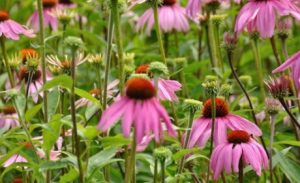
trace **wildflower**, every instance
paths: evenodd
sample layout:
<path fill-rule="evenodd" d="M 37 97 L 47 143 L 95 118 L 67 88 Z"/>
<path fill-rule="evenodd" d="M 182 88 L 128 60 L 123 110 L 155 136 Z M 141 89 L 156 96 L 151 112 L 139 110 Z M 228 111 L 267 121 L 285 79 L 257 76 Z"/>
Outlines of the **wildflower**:
<path fill-rule="evenodd" d="M 291 15 L 296 18 L 300 20 L 300 14 L 298 9 L 295 4 L 289 0 L 249 0 L 243 7 L 240 11 L 237 17 L 235 27 L 235 31 L 239 33 L 246 28 L 250 32 L 258 32 L 262 38 L 268 38 L 272 37 L 274 33 L 275 25 L 276 15 L 283 16 Z"/>
<path fill-rule="evenodd" d="M 251 138 L 250 134 L 245 131 L 241 130 L 235 130 L 228 134 L 227 141 L 223 143 L 216 146 L 212 153 L 210 164 L 211 168 L 214 173 L 214 179 L 217 180 L 224 169 L 228 173 L 232 173 L 232 169 L 235 173 L 239 172 L 239 164 L 241 160 L 244 165 L 250 165 L 259 177 L 260 177 L 262 168 L 268 169 L 268 158 L 266 153 L 262 146 L 253 139 Z"/>
<path fill-rule="evenodd" d="M 8 12 L 4 11 L 5 10 L 0 10 L 0 37 L 2 36 L 9 39 L 15 40 L 19 40 L 20 36 L 18 35 L 24 35 L 31 38 L 34 37 L 35 37 L 35 35 L 32 30 L 26 28 L 13 20 L 10 19 Z"/>
<path fill-rule="evenodd" d="M 289 58 L 281 65 L 274 70 L 273 69 L 272 73 L 276 73 L 281 72 L 289 68 L 291 68 L 291 76 L 293 80 L 296 89 L 297 88 L 299 91 L 300 87 L 300 81 L 299 83 L 300 75 L 300 71 L 299 73 L 300 67 L 300 51 L 298 52 Z"/>
<path fill-rule="evenodd" d="M 66 8 L 57 8 L 53 9 L 50 13 L 50 14 L 58 19 L 61 23 L 65 25 L 69 23 L 75 15 L 76 14 L 72 11 Z"/>
<path fill-rule="evenodd" d="M 285 97 L 289 95 L 290 90 L 289 85 L 290 87 L 290 82 L 289 78 L 284 76 L 281 76 L 277 78 L 271 78 L 267 81 L 265 82 L 270 92 L 273 96 L 274 98 L 278 98 L 280 99 Z"/>
<path fill-rule="evenodd" d="M 0 128 L 12 128 L 18 126 L 19 126 L 18 117 L 15 107 L 11 105 L 6 105 L 2 107 L 1 106 L 0 121 Z"/>
<path fill-rule="evenodd" d="M 130 130 L 132 126 L 135 128 L 136 134 L 136 139 L 137 143 L 141 142 L 144 136 L 149 135 L 152 133 L 154 134 L 156 142 L 160 142 L 163 138 L 163 127 L 161 122 L 161 118 L 162 119 L 167 128 L 167 132 L 172 136 L 176 136 L 176 132 L 173 128 L 169 117 L 165 109 L 159 102 L 155 96 L 156 91 L 153 85 L 149 80 L 141 78 L 132 78 L 127 81 L 126 95 L 121 97 L 118 101 L 114 102 L 104 113 L 98 125 L 98 129 L 105 131 L 118 121 L 119 118 L 122 118 L 122 125 L 123 135 L 128 138 L 130 134 Z"/>
<path fill-rule="evenodd" d="M 25 48 L 20 51 L 20 56 L 23 63 L 24 64 L 25 64 L 28 58 L 34 58 L 38 57 L 38 53 L 35 49 L 31 48 Z"/>
<path fill-rule="evenodd" d="M 222 1 L 226 1 L 224 0 L 189 0 L 186 9 L 187 14 L 192 17 L 195 17 L 201 13 L 200 11 L 202 7 L 206 6 L 211 7 L 208 9 L 217 9 L 220 5 Z"/>
<path fill-rule="evenodd" d="M 218 98 L 215 99 L 216 109 L 215 129 L 214 132 L 214 143 L 217 145 L 223 143 L 226 139 L 226 134 L 228 128 L 232 130 L 244 130 L 253 135 L 257 136 L 261 136 L 262 134 L 261 130 L 257 126 L 246 119 L 241 117 L 237 115 L 231 114 L 229 111 L 229 107 L 225 100 Z M 211 123 L 212 119 L 211 102 L 211 98 L 204 103 L 202 111 L 202 116 L 194 121 L 192 127 L 190 139 L 188 145 L 189 149 L 193 147 L 197 144 L 200 148 L 204 146 L 211 135 Z"/>
<path fill-rule="evenodd" d="M 58 27 L 58 20 L 57 18 L 53 16 L 51 12 L 56 8 L 57 4 L 57 0 L 43 0 L 43 8 L 44 24 L 46 29 L 46 26 L 50 26 L 53 31 L 57 31 Z M 29 19 L 28 22 L 33 28 L 35 32 L 38 32 L 39 30 L 39 15 L 37 10 L 36 10 Z"/>
<path fill-rule="evenodd" d="M 157 95 L 159 99 L 164 100 L 174 101 L 178 101 L 178 99 L 176 95 L 176 92 L 181 90 L 182 85 L 179 82 L 175 80 L 164 80 L 166 79 L 159 78 L 158 81 L 158 88 Z M 149 70 L 150 66 L 146 64 L 142 65 L 141 65 L 136 69 L 136 73 L 140 74 L 142 73 L 147 74 L 151 76 L 152 74 Z M 154 83 L 154 80 L 152 80 L 152 83 Z"/>
<path fill-rule="evenodd" d="M 177 0 L 164 0 L 162 6 L 158 7 L 159 25 L 162 31 L 166 33 L 169 32 L 175 31 L 180 32 L 187 32 L 189 29 L 189 25 L 188 20 L 185 13 L 185 9 L 179 5 L 176 1 Z M 153 11 L 152 9 L 148 9 L 139 19 L 137 25 L 137 29 L 139 30 L 144 27 L 146 26 L 146 33 L 149 35 L 152 28 L 154 24 L 154 18 Z"/>

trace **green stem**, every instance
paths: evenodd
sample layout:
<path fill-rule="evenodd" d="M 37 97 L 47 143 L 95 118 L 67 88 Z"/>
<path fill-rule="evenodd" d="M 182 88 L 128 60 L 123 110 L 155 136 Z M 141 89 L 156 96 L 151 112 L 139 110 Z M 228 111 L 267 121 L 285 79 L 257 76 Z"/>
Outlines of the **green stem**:
<path fill-rule="evenodd" d="M 9 63 L 6 51 L 5 42 L 5 38 L 4 36 L 0 36 L 1 49 L 2 49 L 4 65 L 5 65 L 8 75 L 11 87 L 12 88 L 14 88 L 15 85 L 13 76 Z"/>
<path fill-rule="evenodd" d="M 76 50 L 72 50 L 72 55 L 71 72 L 72 84 L 70 96 L 71 114 L 72 121 L 73 127 L 73 138 L 76 151 L 77 161 L 78 165 L 80 182 L 82 183 L 84 182 L 84 178 L 81 161 L 80 154 L 80 141 L 79 137 L 77 133 L 77 126 L 76 117 L 75 98 L 75 89 L 76 75 L 75 71 L 76 71 L 75 67 L 76 63 Z"/>
<path fill-rule="evenodd" d="M 214 33 L 216 51 L 217 59 L 219 65 L 221 68 L 223 74 L 224 72 L 224 67 L 221 50 L 220 37 L 219 35 L 220 27 L 218 23 L 216 26 L 215 24 L 215 31 L 214 29 L 215 35 Z"/>
<path fill-rule="evenodd" d="M 259 82 L 260 86 L 261 97 L 264 99 L 266 95 L 265 92 L 264 86 L 263 72 L 261 60 L 258 48 L 258 44 L 257 40 L 253 40 L 251 41 L 252 49 L 254 54 L 256 66 L 258 77 Z"/>
<path fill-rule="evenodd" d="M 289 58 L 288 52 L 286 44 L 286 38 L 280 38 L 282 49 L 282 50 L 284 57 L 285 60 Z"/>
<path fill-rule="evenodd" d="M 211 132 L 211 141 L 209 155 L 210 158 L 213 150 L 214 142 L 214 136 L 215 126 L 216 110 L 215 96 L 214 93 L 211 97 L 211 103 L 212 115 L 211 113 L 212 118 L 211 125 L 212 123 Z M 210 163 L 208 162 L 207 180 L 207 182 L 209 182 L 210 174 Z"/>
<path fill-rule="evenodd" d="M 161 183 L 165 183 L 165 159 L 162 159 L 160 163 L 161 163 Z"/>
<path fill-rule="evenodd" d="M 47 83 L 46 82 L 46 69 L 45 52 L 45 48 L 44 33 L 45 35 L 44 28 L 44 22 L 43 9 L 42 0 L 37 0 L 38 8 L 39 19 L 39 23 L 40 43 L 40 53 L 42 69 L 42 76 L 43 84 Z M 43 92 L 44 116 L 44 122 L 47 123 L 48 123 L 48 93 L 45 89 Z"/>
<path fill-rule="evenodd" d="M 125 178 L 125 183 L 130 183 L 136 178 L 132 178 L 135 176 L 135 166 L 136 158 L 135 159 L 136 152 L 136 145 L 137 147 L 136 138 L 136 130 L 134 130 L 134 133 L 131 146 L 130 154 L 129 158 L 130 160 L 128 164 L 127 165 L 126 173 Z"/>
<path fill-rule="evenodd" d="M 269 162 L 270 180 L 270 183 L 273 183 L 273 169 L 272 154 L 273 144 L 275 132 L 275 115 L 271 114 L 270 117 L 270 124 L 271 128 L 270 131 L 271 129 L 270 133 L 271 131 L 270 137 L 270 141 L 269 145 L 270 145 L 269 153 L 270 157 Z"/>
<path fill-rule="evenodd" d="M 106 54 L 105 69 L 104 83 L 103 92 L 102 106 L 103 104 L 103 110 L 105 110 L 107 105 L 107 91 L 108 79 L 110 67 L 111 61 L 112 44 L 113 32 L 113 26 L 112 9 L 109 16 L 108 37 L 107 44 Z"/>
<path fill-rule="evenodd" d="M 162 59 L 162 62 L 165 64 L 167 64 L 165 51 L 164 49 L 162 37 L 161 30 L 159 25 L 158 8 L 158 2 L 154 2 L 153 8 L 154 20 L 155 27 L 156 31 L 156 35 L 158 40 L 160 51 Z"/>
<path fill-rule="evenodd" d="M 158 180 L 157 176 L 158 178 L 158 161 L 159 160 L 155 159 L 154 166 L 154 170 L 153 183 L 157 183 L 157 178 Z"/>
<path fill-rule="evenodd" d="M 239 173 L 238 171 L 239 177 L 239 183 L 243 183 L 243 162 L 242 157 L 239 162 Z"/>
<path fill-rule="evenodd" d="M 101 104 L 102 100 L 101 102 L 102 96 L 102 80 L 100 70 L 101 72 L 101 66 L 100 64 L 96 64 L 96 70 L 97 84 L 97 89 L 100 90 L 99 94 L 100 95 L 96 97 L 99 97 L 100 101 Z"/>
<path fill-rule="evenodd" d="M 214 27 L 211 20 L 210 21 L 210 17 L 209 16 L 208 23 L 208 38 L 210 45 L 209 43 L 210 47 L 210 50 L 212 58 L 212 64 L 213 64 L 212 66 L 213 68 L 217 66 L 218 64 L 218 60 L 216 46 L 214 32 Z"/>
<path fill-rule="evenodd" d="M 270 39 L 271 44 L 273 52 L 274 55 L 278 66 L 282 65 L 281 64 L 281 63 L 278 51 L 276 46 L 276 42 L 274 37 L 273 35 Z"/>
<path fill-rule="evenodd" d="M 300 125 L 297 120 L 295 116 L 292 114 L 287 105 L 284 99 L 282 98 L 280 98 L 278 99 L 281 104 L 284 108 L 285 110 L 288 114 L 291 119 L 292 122 L 295 126 L 295 130 L 297 130 L 297 128 L 300 129 Z"/>
<path fill-rule="evenodd" d="M 189 119 L 187 127 L 187 131 L 184 142 L 183 147 L 183 149 L 186 149 L 187 148 L 190 137 L 191 132 L 191 128 L 192 126 L 195 113 L 196 112 L 192 110 L 194 109 L 190 109 L 189 114 Z M 183 156 L 180 161 L 179 166 L 177 173 L 177 175 L 180 176 L 180 175 L 182 172 L 184 168 L 184 161 L 186 157 L 187 156 Z M 177 176 L 177 180 L 176 182 L 178 183 L 180 181 L 179 177 L 178 178 Z"/>
<path fill-rule="evenodd" d="M 121 34 L 120 15 L 118 7 L 118 0 L 111 0 L 112 6 L 111 8 L 112 12 L 113 19 L 115 27 L 115 37 L 117 48 L 118 53 L 118 57 L 120 73 L 120 91 L 121 95 L 123 95 L 124 89 L 125 77 L 124 66 L 123 53 L 123 45 L 121 35 Z"/>

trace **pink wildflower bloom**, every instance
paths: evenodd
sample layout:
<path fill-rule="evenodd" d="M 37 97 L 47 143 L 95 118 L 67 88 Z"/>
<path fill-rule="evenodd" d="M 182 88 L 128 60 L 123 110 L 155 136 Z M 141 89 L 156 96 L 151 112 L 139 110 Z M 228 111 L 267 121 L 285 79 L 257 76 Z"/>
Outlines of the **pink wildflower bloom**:
<path fill-rule="evenodd" d="M 239 172 L 239 164 L 241 160 L 244 165 L 250 165 L 259 177 L 261 175 L 261 171 L 263 168 L 266 169 L 268 168 L 268 158 L 266 153 L 262 146 L 253 139 L 250 136 L 246 131 L 237 130 L 230 133 L 227 138 L 227 142 L 220 144 L 213 150 L 210 162 L 210 166 L 214 173 L 214 179 L 217 180 L 224 169 L 226 173 L 232 173 L 232 169 L 235 173 Z"/>
<path fill-rule="evenodd" d="M 52 11 L 54 10 L 57 5 L 57 0 L 43 0 L 43 4 L 44 10 L 43 8 L 44 22 L 44 27 L 50 26 L 53 31 L 57 31 L 58 27 L 58 19 L 52 15 Z M 38 11 L 35 11 L 29 19 L 28 22 L 33 28 L 35 32 L 38 32 L 39 30 L 39 18 Z"/>
<path fill-rule="evenodd" d="M 299 89 L 300 89 L 300 80 L 299 82 L 300 76 L 300 51 L 299 51 L 288 59 L 281 65 L 274 70 L 273 69 L 273 73 L 281 72 L 289 68 L 291 68 L 292 71 L 291 74 L 292 77 L 296 88 Z"/>
<path fill-rule="evenodd" d="M 7 105 L 3 107 L 2 107 L 0 115 L 0 128 L 12 128 L 18 126 L 19 126 L 18 117 L 18 116 L 14 107 L 15 106 Z"/>
<path fill-rule="evenodd" d="M 189 29 L 189 25 L 188 20 L 185 13 L 185 9 L 179 5 L 176 1 L 177 0 L 164 0 L 162 6 L 158 7 L 159 25 L 162 31 L 166 33 L 169 32 L 175 31 L 182 32 L 187 32 Z M 146 33 L 149 35 L 153 26 L 154 26 L 154 18 L 153 9 L 148 9 L 139 19 L 137 25 L 137 29 L 139 30 L 143 28 L 144 27 L 146 27 Z"/>
<path fill-rule="evenodd" d="M 178 101 L 178 99 L 176 95 L 176 92 L 181 90 L 182 84 L 175 80 L 167 80 L 160 78 L 159 77 L 158 84 L 158 88 L 157 95 L 160 100 Z M 147 64 L 143 64 L 138 67 L 135 72 L 139 74 L 145 74 L 152 75 L 150 74 L 149 73 L 149 65 Z M 152 83 L 154 83 L 154 80 L 152 80 Z"/>
<path fill-rule="evenodd" d="M 5 168 L 10 166 L 11 165 L 15 163 L 24 163 L 28 162 L 24 157 L 18 154 L 16 154 L 14 155 L 4 162 L 3 167 L 5 167 Z"/>
<path fill-rule="evenodd" d="M 236 32 L 242 32 L 246 27 L 249 32 L 258 32 L 262 38 L 268 38 L 272 37 L 274 33 L 275 25 L 276 15 L 283 16 L 291 15 L 300 20 L 300 15 L 298 7 L 289 0 L 263 0 L 265 1 L 257 0 L 249 0 L 243 7 L 240 11 L 236 20 L 235 29 Z"/>
<path fill-rule="evenodd" d="M 186 10 L 187 15 L 191 17 L 195 17 L 199 15 L 200 15 L 202 7 L 209 5 L 213 6 L 218 7 L 221 3 L 226 2 L 226 3 L 230 1 L 227 0 L 189 0 L 187 5 Z"/>
<path fill-rule="evenodd" d="M 34 102 L 36 102 L 38 101 L 39 93 L 38 93 L 41 88 L 42 88 L 43 84 L 42 78 L 42 74 L 40 70 L 38 70 L 33 74 L 31 83 L 29 84 L 29 88 L 28 92 L 32 97 Z M 21 83 L 24 79 L 25 83 L 26 88 L 27 87 L 27 83 L 29 79 L 29 72 L 27 67 L 25 66 L 24 66 L 20 68 L 18 75 L 18 77 Z M 21 87 L 21 84 L 19 84 L 15 87 L 18 89 L 22 88 Z M 51 77 L 47 76 L 47 80 L 51 79 L 49 78 Z M 42 96 L 42 92 L 40 95 Z"/>
<path fill-rule="evenodd" d="M 113 98 L 115 93 L 117 93 L 118 89 L 116 88 L 119 83 L 119 80 L 116 80 L 112 81 L 109 85 L 108 83 L 107 90 L 107 97 L 109 98 Z M 85 98 L 80 98 L 82 99 L 77 100 L 75 103 L 76 108 L 79 108 L 85 106 L 91 106 L 93 103 L 89 100 Z M 99 97 L 100 93 L 101 91 L 102 93 L 102 90 L 97 88 L 92 90 L 89 93 L 94 97 Z"/>
<path fill-rule="evenodd" d="M 254 124 L 246 119 L 241 117 L 237 115 L 231 114 L 229 112 L 229 107 L 225 100 L 216 98 L 216 115 L 214 133 L 214 143 L 217 145 L 226 142 L 226 136 L 228 128 L 232 130 L 243 130 L 247 132 L 256 136 L 261 136 L 262 134 L 261 130 Z M 212 122 L 211 113 L 211 101 L 209 98 L 204 104 L 202 112 L 202 117 L 201 117 L 194 121 L 191 131 L 191 135 L 189 140 L 188 147 L 191 148 L 197 145 L 202 148 L 210 137 L 211 135 L 211 120 Z"/>
<path fill-rule="evenodd" d="M 3 36 L 9 39 L 15 40 L 19 40 L 19 39 L 22 34 L 28 37 L 35 37 L 35 35 L 32 30 L 26 28 L 13 20 L 12 21 L 9 17 L 9 15 L 6 11 L 0 10 L 0 37 Z"/>
<path fill-rule="evenodd" d="M 176 136 L 176 132 L 173 127 L 167 112 L 164 108 L 159 102 L 155 96 L 156 91 L 153 85 L 149 80 L 141 78 L 133 78 L 128 80 L 126 90 L 126 95 L 121 97 L 118 101 L 114 102 L 103 114 L 101 119 L 98 125 L 98 129 L 105 131 L 118 121 L 119 118 L 122 118 L 122 125 L 123 135 L 128 138 L 130 135 L 130 131 L 131 127 L 134 127 L 136 131 L 136 138 L 138 144 L 143 140 L 143 137 L 149 135 L 154 134 L 156 142 L 160 142 L 163 138 L 163 128 L 161 120 L 165 123 L 167 130 L 170 136 Z"/>

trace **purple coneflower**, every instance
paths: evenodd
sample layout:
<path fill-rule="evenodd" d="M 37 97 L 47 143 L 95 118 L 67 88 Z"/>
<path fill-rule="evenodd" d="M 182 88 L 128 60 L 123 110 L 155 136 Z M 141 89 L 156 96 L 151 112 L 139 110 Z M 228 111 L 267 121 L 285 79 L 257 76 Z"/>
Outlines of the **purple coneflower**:
<path fill-rule="evenodd" d="M 235 32 L 242 32 L 245 28 L 250 32 L 258 32 L 262 38 L 268 38 L 272 37 L 274 33 L 275 25 L 276 15 L 283 16 L 291 15 L 296 18 L 300 20 L 300 15 L 298 7 L 289 0 L 249 0 L 243 7 L 240 11 L 237 17 L 235 27 Z"/>
<path fill-rule="evenodd" d="M 56 8 L 57 4 L 57 0 L 43 0 L 43 9 L 44 21 L 44 25 L 45 27 L 50 26 L 53 31 L 57 31 L 58 27 L 58 22 L 57 18 L 52 15 L 51 11 L 52 11 Z M 29 19 L 28 22 L 33 28 L 35 32 L 38 32 L 39 30 L 39 18 L 38 11 L 35 11 Z"/>
<path fill-rule="evenodd" d="M 35 37 L 35 35 L 32 30 L 26 28 L 13 20 L 10 19 L 9 16 L 8 12 L 4 11 L 5 10 L 0 10 L 0 37 L 3 36 L 9 39 L 15 40 L 19 40 L 19 35 L 23 34 L 24 35 L 28 37 Z"/>
<path fill-rule="evenodd" d="M 19 126 L 18 117 L 17 113 L 16 112 L 15 107 L 11 105 L 6 105 L 1 108 L 0 119 L 0 128 L 10 128 L 14 127 Z"/>
<path fill-rule="evenodd" d="M 195 17 L 201 13 L 201 11 L 202 7 L 207 5 L 215 7 L 217 7 L 223 2 L 228 2 L 228 0 L 189 0 L 188 3 L 187 7 L 186 8 L 186 12 L 188 16 Z"/>
<path fill-rule="evenodd" d="M 260 176 L 262 168 L 268 169 L 268 158 L 266 153 L 262 146 L 253 139 L 250 136 L 246 131 L 239 130 L 235 130 L 228 134 L 227 138 L 227 142 L 218 145 L 213 151 L 210 162 L 210 166 L 214 173 L 214 179 L 217 180 L 224 169 L 228 173 L 235 172 L 239 172 L 239 164 L 242 163 L 242 165 L 250 165 L 255 172 Z"/>
<path fill-rule="evenodd" d="M 161 29 L 163 33 L 164 31 L 165 33 L 174 31 L 181 32 L 187 32 L 189 29 L 189 25 L 188 20 L 185 13 L 185 9 L 179 5 L 176 1 L 177 0 L 164 0 L 162 5 L 158 7 L 159 25 Z M 148 9 L 139 19 L 137 25 L 137 29 L 139 30 L 146 26 L 146 31 L 149 35 L 154 24 L 154 20 L 153 9 Z"/>
<path fill-rule="evenodd" d="M 160 100 L 178 101 L 178 99 L 176 95 L 176 92 L 181 90 L 182 85 L 177 81 L 175 80 L 167 80 L 160 78 L 159 77 L 158 84 L 158 88 L 157 95 Z M 143 64 L 145 65 L 141 65 L 136 69 L 136 73 L 141 74 L 145 74 L 152 75 L 150 74 L 149 73 L 149 67 L 151 67 L 147 64 Z M 153 83 L 154 83 L 153 79 L 152 82 Z"/>
<path fill-rule="evenodd" d="M 121 97 L 118 101 L 114 102 L 104 113 L 98 125 L 98 128 L 103 131 L 105 131 L 118 121 L 119 118 L 122 118 L 122 127 L 123 133 L 125 137 L 129 137 L 131 127 L 134 127 L 136 131 L 136 139 L 137 143 L 142 142 L 144 136 L 149 135 L 153 133 L 157 142 L 161 141 L 163 137 L 163 128 L 161 120 L 165 123 L 168 133 L 172 136 L 176 136 L 176 132 L 173 127 L 167 112 L 155 96 L 156 92 L 154 87 L 152 83 L 148 80 L 143 78 L 132 78 L 127 81 L 126 91 L 126 95 Z"/>
<path fill-rule="evenodd" d="M 231 114 L 229 112 L 229 107 L 225 100 L 218 98 L 215 99 L 216 107 L 216 115 L 214 133 L 214 143 L 217 145 L 225 142 L 226 140 L 227 129 L 236 130 L 242 130 L 246 131 L 251 134 L 257 136 L 261 136 L 262 134 L 261 130 L 257 126 L 246 119 L 241 117 L 237 115 Z M 212 106 L 211 98 L 204 103 L 204 106 L 202 112 L 202 117 L 201 117 L 194 121 L 191 131 L 191 136 L 188 145 L 189 148 L 193 147 L 197 144 L 200 148 L 204 146 L 211 135 L 211 123 L 212 119 L 211 113 Z"/>
<path fill-rule="evenodd" d="M 300 71 L 299 73 L 300 67 L 300 51 L 299 51 L 288 59 L 281 65 L 274 70 L 273 69 L 273 73 L 281 72 L 289 68 L 292 70 L 291 75 L 293 79 L 295 86 L 299 91 L 300 87 L 300 80 L 299 82 L 300 76 Z"/>

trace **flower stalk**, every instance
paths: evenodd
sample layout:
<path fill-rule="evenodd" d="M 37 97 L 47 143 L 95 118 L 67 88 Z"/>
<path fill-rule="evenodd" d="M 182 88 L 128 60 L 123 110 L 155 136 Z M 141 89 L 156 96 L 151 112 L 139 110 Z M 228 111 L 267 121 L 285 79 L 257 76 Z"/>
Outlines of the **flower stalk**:
<path fill-rule="evenodd" d="M 239 176 L 238 175 L 239 181 L 239 183 L 243 183 L 243 159 L 241 158 L 239 162 L 239 170 L 238 174 Z"/>
<path fill-rule="evenodd" d="M 114 22 L 115 28 L 115 37 L 117 48 L 118 55 L 118 59 L 120 71 L 120 77 L 119 75 L 120 81 L 120 91 L 121 95 L 123 95 L 125 82 L 124 62 L 123 55 L 123 44 L 121 36 L 121 30 L 120 19 L 120 15 L 118 5 L 118 0 L 111 0 L 111 9 L 112 17 Z"/>
<path fill-rule="evenodd" d="M 273 35 L 270 39 L 270 41 L 272 48 L 273 53 L 275 57 L 276 61 L 279 67 L 281 64 L 281 60 L 280 62 L 279 54 L 277 49 L 275 39 Z"/>
<path fill-rule="evenodd" d="M 269 147 L 270 145 L 269 154 L 270 158 L 269 159 L 269 163 L 270 179 L 270 183 L 273 183 L 273 165 L 272 158 L 273 144 L 275 132 L 275 122 L 276 116 L 275 114 L 271 114 L 270 117 L 270 125 L 271 127 L 270 132 L 271 132 L 270 136 L 270 140 Z"/>
<path fill-rule="evenodd" d="M 5 39 L 2 35 L 0 38 L 0 42 L 2 51 L 4 64 L 6 68 L 8 74 L 9 80 L 11 87 L 12 88 L 14 88 L 15 85 L 13 75 L 9 64 L 7 55 L 6 50 L 5 43 Z"/>
<path fill-rule="evenodd" d="M 158 40 L 160 52 L 161 53 L 162 61 L 165 64 L 167 64 L 165 51 L 163 42 L 161 30 L 159 25 L 158 8 L 158 0 L 154 0 L 155 2 L 153 3 L 153 7 L 154 21 L 156 31 L 156 35 Z"/>
<path fill-rule="evenodd" d="M 131 149 L 130 152 L 129 158 L 128 156 L 129 162 L 127 164 L 126 171 L 127 173 L 125 175 L 125 183 L 131 183 L 135 178 L 135 172 L 136 156 L 136 148 L 137 144 L 136 139 L 136 130 L 134 130 L 134 133 L 131 146 L 130 149 Z"/>

